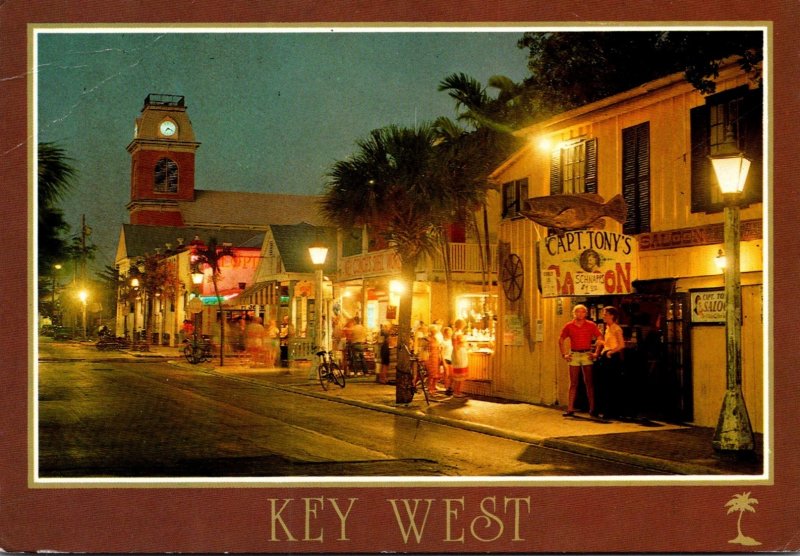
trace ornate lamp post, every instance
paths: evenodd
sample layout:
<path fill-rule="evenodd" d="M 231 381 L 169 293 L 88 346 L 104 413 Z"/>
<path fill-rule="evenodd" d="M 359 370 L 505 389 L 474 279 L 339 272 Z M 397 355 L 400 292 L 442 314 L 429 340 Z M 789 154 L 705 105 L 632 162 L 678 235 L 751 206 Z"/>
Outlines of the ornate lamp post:
<path fill-rule="evenodd" d="M 724 213 L 724 252 L 727 263 L 724 272 L 726 310 L 726 391 L 712 444 L 717 452 L 744 456 L 753 454 L 755 447 L 754 437 L 741 388 L 742 377 L 741 358 L 741 336 L 742 310 L 740 279 L 740 200 L 751 161 L 736 147 L 730 129 L 725 140 L 718 153 L 710 156 L 725 204 Z"/>
<path fill-rule="evenodd" d="M 309 249 L 310 256 L 315 269 L 316 316 L 316 335 L 315 339 L 319 349 L 329 351 L 327 336 L 323 342 L 323 326 L 322 321 L 324 301 L 323 300 L 323 269 L 327 256 L 328 248 L 319 242 L 315 242 Z"/>
<path fill-rule="evenodd" d="M 134 349 L 137 344 L 137 330 L 136 326 L 137 308 L 137 300 L 139 296 L 139 292 L 140 282 L 138 278 L 134 276 L 130 280 L 130 286 L 134 291 L 135 293 L 133 305 L 133 312 L 132 335 L 132 346 Z"/>

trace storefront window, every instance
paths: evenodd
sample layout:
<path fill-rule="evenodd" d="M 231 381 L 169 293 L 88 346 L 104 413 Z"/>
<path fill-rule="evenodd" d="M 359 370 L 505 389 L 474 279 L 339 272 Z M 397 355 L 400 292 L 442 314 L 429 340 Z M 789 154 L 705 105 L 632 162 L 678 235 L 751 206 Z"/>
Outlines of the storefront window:
<path fill-rule="evenodd" d="M 494 342 L 496 323 L 496 312 L 497 296 L 488 294 L 466 294 L 456 298 L 456 317 L 466 321 L 466 333 L 469 338 L 478 341 Z"/>

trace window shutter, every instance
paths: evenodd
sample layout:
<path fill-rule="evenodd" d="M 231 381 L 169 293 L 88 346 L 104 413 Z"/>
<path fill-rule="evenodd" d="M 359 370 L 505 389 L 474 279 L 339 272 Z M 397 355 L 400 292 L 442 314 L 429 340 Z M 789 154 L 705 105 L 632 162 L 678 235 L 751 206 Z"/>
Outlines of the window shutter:
<path fill-rule="evenodd" d="M 585 141 L 585 162 L 584 191 L 587 193 L 598 193 L 598 180 L 597 157 L 597 138 Z"/>
<path fill-rule="evenodd" d="M 690 110 L 690 123 L 691 145 L 690 161 L 691 167 L 691 212 L 707 212 L 710 188 L 716 184 L 712 184 L 711 167 L 708 157 L 709 151 L 709 132 L 710 112 L 708 106 L 704 105 Z"/>
<path fill-rule="evenodd" d="M 556 195 L 562 193 L 561 174 L 561 148 L 555 150 L 551 153 L 550 170 L 550 195 Z"/>
<path fill-rule="evenodd" d="M 636 234 L 650 231 L 650 180 L 649 171 L 650 167 L 649 144 L 649 121 L 623 130 L 622 192 L 628 209 L 626 221 L 623 225 L 623 233 L 630 234 Z"/>
<path fill-rule="evenodd" d="M 744 97 L 741 116 L 741 136 L 739 140 L 739 145 L 746 157 L 752 160 L 744 190 L 745 204 L 762 202 L 763 196 L 763 182 L 762 178 L 763 160 L 763 124 L 762 120 L 763 110 L 763 96 L 761 88 L 748 92 Z"/>

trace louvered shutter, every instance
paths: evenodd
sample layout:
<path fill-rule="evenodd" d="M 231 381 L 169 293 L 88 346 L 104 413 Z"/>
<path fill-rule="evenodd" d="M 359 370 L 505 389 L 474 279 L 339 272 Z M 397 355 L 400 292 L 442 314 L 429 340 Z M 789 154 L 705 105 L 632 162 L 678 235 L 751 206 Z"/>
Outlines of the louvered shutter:
<path fill-rule="evenodd" d="M 597 138 L 585 141 L 585 165 L 584 188 L 584 192 L 589 193 L 598 193 L 598 175 L 597 144 Z"/>
<path fill-rule="evenodd" d="M 691 212 L 706 212 L 708 208 L 710 187 L 712 187 L 712 169 L 708 158 L 709 150 L 709 130 L 710 112 L 708 106 L 703 105 L 690 110 L 690 123 L 691 145 L 690 161 L 691 167 Z"/>
<path fill-rule="evenodd" d="M 622 135 L 623 147 L 622 174 L 622 189 L 627 208 L 627 219 L 623 226 L 623 233 L 630 234 L 636 234 L 650 231 L 650 190 L 649 121 L 639 125 L 624 129 Z"/>
<path fill-rule="evenodd" d="M 550 170 L 550 195 L 562 194 L 561 173 L 561 148 L 555 150 L 551 153 Z"/>

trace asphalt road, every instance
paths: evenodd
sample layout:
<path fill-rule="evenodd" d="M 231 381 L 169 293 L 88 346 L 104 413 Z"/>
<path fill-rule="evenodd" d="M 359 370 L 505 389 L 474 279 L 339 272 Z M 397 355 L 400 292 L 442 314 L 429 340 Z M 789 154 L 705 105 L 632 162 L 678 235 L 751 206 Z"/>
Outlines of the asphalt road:
<path fill-rule="evenodd" d="M 653 474 L 646 470 L 438 424 L 271 388 L 269 384 L 238 380 L 182 364 L 151 360 L 99 359 L 107 355 L 85 349 L 77 357 L 43 358 L 38 366 L 38 473 L 41 478 L 140 477 L 273 477 L 296 476 L 584 476 Z M 57 345 L 42 346 L 51 353 L 79 354 L 73 347 L 53 352 Z"/>

